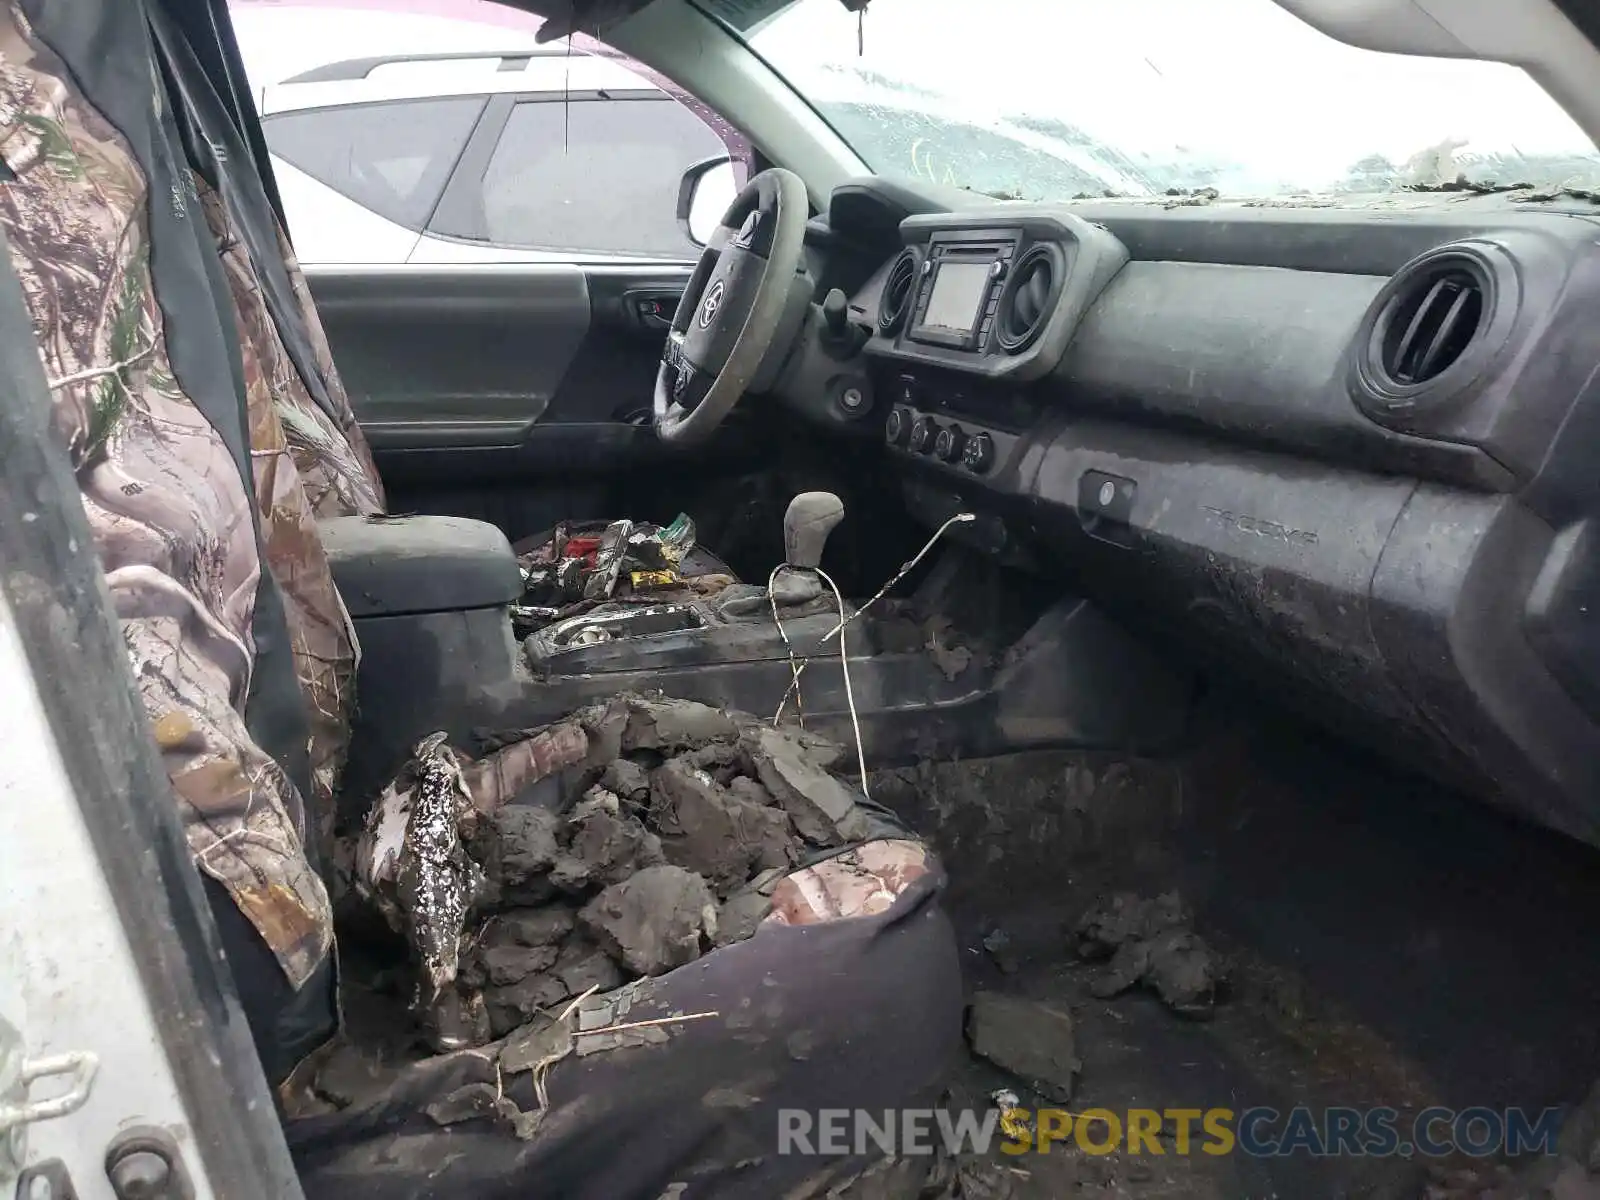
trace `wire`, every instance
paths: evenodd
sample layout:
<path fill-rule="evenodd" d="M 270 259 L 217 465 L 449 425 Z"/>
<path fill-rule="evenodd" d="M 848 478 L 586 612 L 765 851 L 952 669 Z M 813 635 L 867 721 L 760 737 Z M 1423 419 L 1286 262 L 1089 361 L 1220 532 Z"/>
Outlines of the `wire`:
<path fill-rule="evenodd" d="M 839 604 L 840 622 L 819 640 L 818 648 L 837 635 L 843 644 L 843 632 L 849 625 L 879 601 L 896 585 L 909 574 L 934 547 L 952 525 L 976 521 L 975 514 L 963 512 L 955 515 L 944 522 L 915 556 L 901 565 L 898 571 L 868 600 L 853 612 L 847 614 L 841 597 Z M 788 648 L 792 672 L 792 681 L 781 700 L 773 719 L 773 725 L 778 724 L 791 696 L 795 698 L 797 710 L 801 709 L 800 680 L 812 656 L 797 659 L 786 633 L 778 617 L 776 604 L 773 600 L 773 616 Z M 780 565 L 769 578 L 769 600 L 771 596 L 771 581 L 784 566 Z"/>
<path fill-rule="evenodd" d="M 849 622 L 842 619 L 839 636 L 839 652 L 847 703 L 857 750 L 860 775 L 859 785 L 863 795 L 870 799 L 870 795 L 864 749 L 864 744 L 859 721 L 858 711 L 854 700 L 846 640 L 843 633 L 843 626 Z M 815 573 L 828 585 L 835 595 L 841 617 L 845 617 L 845 601 L 839 588 L 827 573 L 818 567 Z"/>
<path fill-rule="evenodd" d="M 774 622 L 784 642 L 787 652 L 792 674 L 791 684 L 779 706 L 778 715 L 780 716 L 790 694 L 795 694 L 798 719 L 799 725 L 804 728 L 805 721 L 802 701 L 798 691 L 799 679 L 803 668 L 795 653 L 793 644 L 787 633 L 779 613 L 777 601 L 773 592 L 773 585 L 779 573 L 787 569 L 791 569 L 787 563 L 780 563 L 770 572 L 767 587 L 767 593 Z M 773 725 L 777 724 L 776 716 Z"/>
<path fill-rule="evenodd" d="M 848 611 L 842 592 L 832 578 L 819 567 L 810 568 L 834 593 L 840 620 L 838 624 L 817 643 L 819 648 L 836 635 L 839 639 L 839 657 L 852 729 L 857 751 L 861 792 L 870 800 L 870 789 L 858 709 L 854 698 L 845 631 L 851 623 L 879 600 L 914 569 L 952 525 L 975 521 L 974 513 L 959 513 L 946 520 L 917 554 L 905 563 L 868 601 L 852 612 Z M 783 623 L 771 587 L 780 571 L 788 568 L 788 564 L 779 564 L 769 575 L 768 596 L 774 622 L 786 646 L 792 675 L 791 682 L 773 718 L 773 726 L 778 725 L 790 696 L 794 696 L 800 725 L 804 727 L 803 702 L 800 691 L 800 679 L 812 656 L 798 658 Z"/>
<path fill-rule="evenodd" d="M 769 575 L 768 592 L 773 618 L 788 651 L 792 674 L 791 691 L 796 695 L 796 705 L 802 729 L 804 725 L 803 704 L 797 691 L 799 678 L 805 664 L 797 658 L 791 641 L 784 627 L 771 587 L 779 572 L 785 569 L 810 570 L 832 589 L 841 618 L 846 616 L 846 605 L 841 591 L 829 575 L 820 568 L 789 568 L 787 564 L 781 564 Z M 862 792 L 870 799 L 864 750 L 864 742 L 860 727 L 858 710 L 855 703 L 846 642 L 842 632 L 848 620 L 842 620 L 835 630 L 840 636 L 840 660 L 845 688 L 847 705 L 857 750 Z M 781 704 L 773 722 L 775 727 L 785 705 Z M 786 692 L 784 704 L 789 696 Z"/>

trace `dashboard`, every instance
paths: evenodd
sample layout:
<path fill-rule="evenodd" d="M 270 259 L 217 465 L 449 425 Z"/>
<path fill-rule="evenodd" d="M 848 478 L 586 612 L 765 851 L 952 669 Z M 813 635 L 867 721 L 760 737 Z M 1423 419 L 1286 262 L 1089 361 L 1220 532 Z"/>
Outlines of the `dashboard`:
<path fill-rule="evenodd" d="M 976 548 L 1019 567 L 1064 578 L 1125 621 L 1254 678 L 1320 719 L 1474 794 L 1600 845 L 1600 222 L 1594 210 L 1516 205 L 1499 197 L 1410 196 L 1366 204 L 1263 207 L 1122 201 L 950 208 L 905 186 L 868 179 L 841 187 L 808 233 L 828 273 L 845 284 L 872 403 L 835 417 L 882 441 L 913 515 L 931 525 L 965 508 L 981 518 L 963 533 Z"/>

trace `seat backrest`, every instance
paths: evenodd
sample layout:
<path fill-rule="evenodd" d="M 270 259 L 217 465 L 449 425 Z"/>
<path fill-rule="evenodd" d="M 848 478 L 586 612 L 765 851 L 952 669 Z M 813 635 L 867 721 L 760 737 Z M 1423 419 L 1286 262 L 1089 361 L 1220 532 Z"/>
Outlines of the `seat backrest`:
<path fill-rule="evenodd" d="M 206 220 L 218 244 L 233 302 L 241 342 L 250 348 L 262 366 L 312 509 L 318 518 L 382 513 L 384 493 L 367 446 L 334 363 L 303 273 L 292 253 L 243 136 L 176 22 L 157 0 L 148 8 L 155 47 L 188 164 L 196 179 Z"/>
<path fill-rule="evenodd" d="M 239 298 L 262 287 L 236 249 L 243 243 L 217 187 L 195 177 L 160 78 L 144 8 L 134 0 L 0 0 L 0 213 L 27 299 L 52 397 L 52 421 L 70 457 L 137 684 L 199 867 L 226 888 L 297 988 L 325 969 L 332 938 L 331 903 L 315 865 L 348 735 L 357 653 L 353 627 L 333 583 L 282 413 L 311 407 L 336 426 L 339 418 L 296 390 L 286 347 Z M 341 496 L 337 505 L 382 505 L 374 474 L 369 497 Z M 323 344 L 312 348 L 324 386 L 335 378 Z M 297 308 L 308 303 L 291 265 L 283 263 Z M 341 432 L 349 461 L 360 460 L 351 425 Z"/>

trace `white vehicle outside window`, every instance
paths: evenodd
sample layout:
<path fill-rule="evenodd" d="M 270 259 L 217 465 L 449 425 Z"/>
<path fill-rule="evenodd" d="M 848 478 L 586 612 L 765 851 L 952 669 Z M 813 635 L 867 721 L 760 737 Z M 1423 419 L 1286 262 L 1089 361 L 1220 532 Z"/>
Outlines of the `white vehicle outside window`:
<path fill-rule="evenodd" d="M 749 146 L 726 122 L 652 72 L 589 39 L 537 45 L 538 19 L 492 3 L 441 4 L 446 17 L 394 13 L 376 24 L 364 10 L 240 2 L 232 9 L 298 254 L 308 264 L 693 261 L 699 250 L 676 213 L 683 172 L 708 160 L 729 159 L 697 189 L 690 227 L 712 224 L 749 172 Z"/>

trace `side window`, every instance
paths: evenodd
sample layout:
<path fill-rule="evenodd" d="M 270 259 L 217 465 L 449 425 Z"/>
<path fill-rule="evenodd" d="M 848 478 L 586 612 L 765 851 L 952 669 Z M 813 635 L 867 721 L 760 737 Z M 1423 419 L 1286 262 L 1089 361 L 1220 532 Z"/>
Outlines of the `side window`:
<path fill-rule="evenodd" d="M 688 166 L 710 157 L 729 153 L 725 142 L 695 112 L 664 93 L 628 98 L 524 100 L 514 105 L 482 177 L 482 231 L 486 241 L 507 247 L 600 254 L 687 259 L 698 253 L 675 221 L 675 208 L 680 179 Z"/>
<path fill-rule="evenodd" d="M 418 231 L 422 230 L 485 103 L 481 96 L 356 105 L 279 114 L 265 119 L 264 129 L 270 149 L 276 155 L 339 193 L 392 221 Z"/>

